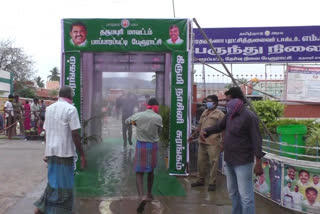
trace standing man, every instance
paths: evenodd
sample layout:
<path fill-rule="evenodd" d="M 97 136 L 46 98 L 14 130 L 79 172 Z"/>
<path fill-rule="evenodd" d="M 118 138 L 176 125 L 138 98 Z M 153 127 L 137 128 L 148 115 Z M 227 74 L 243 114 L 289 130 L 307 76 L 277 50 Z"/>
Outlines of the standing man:
<path fill-rule="evenodd" d="M 262 138 L 259 129 L 259 122 L 257 116 L 246 108 L 242 100 L 235 98 L 237 99 L 231 99 L 227 104 L 227 114 L 219 123 L 206 129 L 200 133 L 200 137 L 204 140 L 213 134 L 224 131 L 224 154 L 225 168 L 227 179 L 227 186 L 230 197 L 232 201 L 232 214 L 255 214 L 255 208 L 252 173 L 254 162 L 254 156 L 256 161 L 254 171 L 257 176 L 263 174 L 261 158 L 265 155 L 262 151 Z"/>
<path fill-rule="evenodd" d="M 41 102 L 40 105 L 40 116 L 41 120 L 43 120 L 44 121 L 46 109 L 46 106 L 44 100 L 43 99 L 39 102 Z"/>
<path fill-rule="evenodd" d="M 16 122 L 19 122 L 20 131 L 20 135 L 23 135 L 24 133 L 24 124 L 22 118 L 23 109 L 22 105 L 19 101 L 19 96 L 17 95 L 14 96 L 15 99 L 13 103 L 13 104 L 15 119 Z"/>
<path fill-rule="evenodd" d="M 6 122 L 6 126 L 7 130 L 6 132 L 9 140 L 10 138 L 11 140 L 13 133 L 14 129 L 13 125 L 14 121 L 14 116 L 13 101 L 14 96 L 10 94 L 8 97 L 8 100 L 5 102 L 4 107 L 5 116 Z"/>
<path fill-rule="evenodd" d="M 33 128 L 36 128 L 37 126 L 38 121 L 40 118 L 39 119 L 40 113 L 40 107 L 38 98 L 34 98 L 33 103 L 31 105 L 31 124 Z"/>
<path fill-rule="evenodd" d="M 159 106 L 158 102 L 155 98 L 151 98 L 148 102 L 147 110 L 143 112 L 139 112 L 135 114 L 128 118 L 125 122 L 127 124 L 132 124 L 136 126 L 136 134 L 137 138 L 135 160 L 136 182 L 138 194 L 142 199 L 142 201 L 149 201 L 153 200 L 152 191 L 153 182 L 154 178 L 154 169 L 157 163 L 158 147 L 157 143 L 159 140 L 159 136 L 162 126 L 163 128 L 162 120 L 161 116 L 158 114 Z M 144 173 L 148 173 L 147 184 L 148 193 L 146 197 L 143 197 L 144 193 L 143 186 L 143 179 Z"/>
<path fill-rule="evenodd" d="M 127 124 L 125 123 L 126 119 L 133 115 L 134 111 L 134 109 L 137 105 L 137 97 L 133 93 L 129 92 L 128 93 L 121 101 L 122 118 L 122 132 L 124 144 L 124 146 L 127 146 L 127 140 L 129 143 L 129 145 L 132 145 L 132 126 L 131 124 Z"/>
<path fill-rule="evenodd" d="M 210 175 L 209 180 L 208 191 L 215 191 L 216 187 L 216 182 L 217 172 L 219 161 L 219 156 L 222 149 L 222 138 L 221 134 L 214 134 L 204 140 L 199 139 L 198 158 L 198 179 L 196 182 L 191 184 L 191 187 L 197 187 L 205 185 L 205 180 L 207 172 L 209 168 Z M 202 114 L 200 118 L 198 127 L 196 131 L 191 135 L 188 141 L 191 142 L 199 133 L 202 130 L 217 124 L 224 116 L 223 112 L 217 109 L 218 103 L 218 97 L 215 95 L 211 95 L 206 98 L 206 104 L 207 108 Z"/>
<path fill-rule="evenodd" d="M 59 213 L 71 214 L 73 211 L 74 193 L 73 195 L 74 179 L 74 158 L 76 155 L 76 149 L 78 150 L 81 160 L 81 167 L 84 168 L 86 164 L 86 160 L 84 152 L 81 145 L 79 130 L 81 128 L 77 109 L 72 104 L 72 98 L 73 92 L 71 88 L 67 86 L 60 88 L 58 101 L 48 107 L 46 113 L 46 118 L 44 128 L 46 131 L 46 145 L 45 154 L 48 165 L 48 184 L 43 194 L 39 200 L 33 204 L 37 207 L 34 214 L 48 214 Z"/>

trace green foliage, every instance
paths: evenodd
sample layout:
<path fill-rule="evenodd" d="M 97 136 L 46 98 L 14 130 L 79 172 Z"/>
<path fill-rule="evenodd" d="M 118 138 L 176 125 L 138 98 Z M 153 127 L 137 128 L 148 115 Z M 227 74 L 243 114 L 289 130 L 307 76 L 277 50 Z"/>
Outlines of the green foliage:
<path fill-rule="evenodd" d="M 320 124 L 318 123 L 316 124 L 312 124 L 315 126 L 311 126 L 309 127 L 307 137 L 305 143 L 307 147 L 319 147 L 320 131 Z M 316 149 L 308 148 L 306 150 L 306 154 L 309 155 L 315 156 L 317 155 L 317 151 Z"/>
<path fill-rule="evenodd" d="M 170 122 L 170 108 L 168 106 L 160 105 L 159 110 L 159 114 L 161 115 L 163 123 L 163 127 L 162 131 L 160 135 L 160 141 L 162 142 L 163 146 L 167 148 L 169 145 L 169 140 L 170 128 L 169 130 Z"/>
<path fill-rule="evenodd" d="M 49 80 L 52 81 L 60 81 L 60 75 L 59 71 L 57 67 L 55 67 L 51 70 L 50 71 L 51 75 L 48 76 Z"/>
<path fill-rule="evenodd" d="M 15 91 L 14 94 L 16 94 L 20 96 L 20 97 L 31 98 L 36 98 L 36 94 L 34 89 L 26 87 L 22 87 L 24 88 L 21 88 Z"/>
<path fill-rule="evenodd" d="M 266 124 L 270 123 L 274 121 L 278 118 L 282 116 L 284 111 L 284 104 L 282 104 L 276 101 L 268 100 L 263 100 L 259 101 L 253 101 L 252 104 L 254 108 L 258 115 L 265 124 Z"/>
<path fill-rule="evenodd" d="M 38 87 L 43 88 L 44 88 L 44 80 L 42 80 L 42 79 L 39 75 L 35 80 Z"/>
<path fill-rule="evenodd" d="M 13 74 L 13 77 L 14 81 L 22 81 L 29 80 L 33 79 L 33 76 L 35 72 L 34 69 L 33 65 L 34 63 L 31 56 L 27 55 L 24 51 L 23 48 L 17 47 L 16 46 L 12 40 L 0 40 L 0 70 L 4 70 L 9 72 Z"/>

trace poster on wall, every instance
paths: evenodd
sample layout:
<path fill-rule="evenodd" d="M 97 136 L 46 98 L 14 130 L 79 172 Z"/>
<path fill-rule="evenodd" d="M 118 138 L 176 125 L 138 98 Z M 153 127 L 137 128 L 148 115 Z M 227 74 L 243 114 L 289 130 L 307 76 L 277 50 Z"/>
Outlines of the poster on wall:
<path fill-rule="evenodd" d="M 287 82 L 286 98 L 288 101 L 292 101 L 315 102 L 320 102 L 320 67 L 310 67 L 292 66 L 288 66 L 287 73 L 287 78 L 286 82 Z"/>
<path fill-rule="evenodd" d="M 263 157 L 262 163 L 263 161 L 263 168 L 264 172 L 262 175 L 258 176 L 254 176 L 254 183 L 255 191 L 276 202 L 277 203 L 281 203 L 281 179 L 282 175 L 281 164 L 277 161 L 264 158 Z"/>
<path fill-rule="evenodd" d="M 314 169 L 303 167 L 299 167 L 291 165 L 285 164 L 284 167 L 284 184 L 282 193 L 283 201 L 283 206 L 299 211 L 302 211 L 310 213 L 320 213 L 320 182 L 319 184 L 320 169 Z"/>

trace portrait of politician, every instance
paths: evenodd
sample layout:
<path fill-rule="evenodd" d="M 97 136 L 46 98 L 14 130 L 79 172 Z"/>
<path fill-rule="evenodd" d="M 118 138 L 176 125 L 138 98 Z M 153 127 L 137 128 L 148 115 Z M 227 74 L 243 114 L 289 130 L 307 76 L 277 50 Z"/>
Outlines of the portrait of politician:
<path fill-rule="evenodd" d="M 177 25 L 171 25 L 169 29 L 169 33 L 170 39 L 167 40 L 167 43 L 171 45 L 180 45 L 184 42 L 183 41 L 180 37 L 180 33 L 179 29 Z"/>
<path fill-rule="evenodd" d="M 83 23 L 79 22 L 76 22 L 71 25 L 71 26 L 69 34 L 71 38 L 70 43 L 75 46 L 82 47 L 86 46 L 87 42 L 86 38 L 87 36 L 87 31 L 86 27 Z"/>

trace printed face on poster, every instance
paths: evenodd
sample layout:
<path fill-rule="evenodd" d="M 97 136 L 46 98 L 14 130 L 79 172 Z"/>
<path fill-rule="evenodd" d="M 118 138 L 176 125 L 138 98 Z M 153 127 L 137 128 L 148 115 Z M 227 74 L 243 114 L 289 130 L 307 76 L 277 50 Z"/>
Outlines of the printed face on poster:
<path fill-rule="evenodd" d="M 281 175 L 282 177 L 281 168 L 281 164 L 277 161 L 264 158 L 263 161 L 263 168 L 264 172 L 262 175 L 254 177 L 254 182 L 255 190 L 276 202 L 279 203 L 281 202 Z"/>
<path fill-rule="evenodd" d="M 283 206 L 294 209 L 300 211 L 315 213 L 320 213 L 320 194 L 319 196 L 320 188 L 319 176 L 320 174 L 320 169 L 314 169 L 289 165 L 285 164 L 284 167 L 285 169 L 284 174 L 283 199 Z"/>

